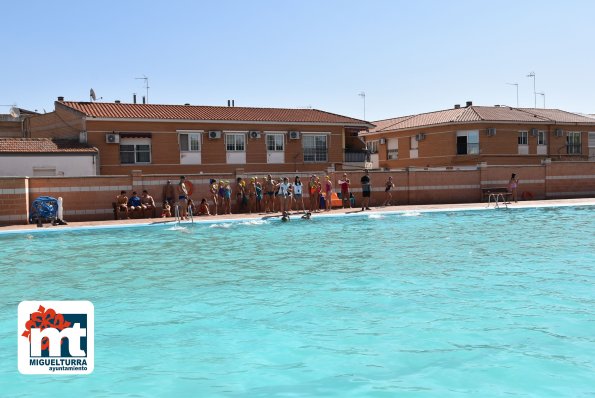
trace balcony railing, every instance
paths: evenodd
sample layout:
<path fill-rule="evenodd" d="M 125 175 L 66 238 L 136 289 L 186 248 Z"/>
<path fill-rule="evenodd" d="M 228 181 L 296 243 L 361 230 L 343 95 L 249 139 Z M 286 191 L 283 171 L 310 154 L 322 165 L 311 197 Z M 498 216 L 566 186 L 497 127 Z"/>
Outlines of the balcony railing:
<path fill-rule="evenodd" d="M 567 154 L 582 154 L 582 145 L 580 144 L 568 144 L 567 147 Z"/>
<path fill-rule="evenodd" d="M 370 155 L 368 151 L 366 150 L 359 150 L 345 149 L 344 152 L 344 162 L 349 163 L 359 163 L 370 162 Z"/>

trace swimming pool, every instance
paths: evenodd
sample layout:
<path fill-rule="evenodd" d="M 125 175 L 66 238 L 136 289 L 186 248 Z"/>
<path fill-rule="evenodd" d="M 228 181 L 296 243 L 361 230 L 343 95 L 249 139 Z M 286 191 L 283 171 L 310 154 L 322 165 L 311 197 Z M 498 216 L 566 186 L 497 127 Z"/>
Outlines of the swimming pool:
<path fill-rule="evenodd" d="M 391 397 L 396 396 L 582 396 L 595 394 L 595 209 L 591 207 L 554 208 L 391 214 L 316 218 L 309 221 L 294 219 L 289 223 L 258 220 L 195 225 L 181 229 L 165 226 L 0 235 L 2 255 L 0 262 L 0 388 L 3 396 L 58 394 L 94 396 L 171 396 L 175 395 L 264 397 L 279 396 Z M 95 307 L 95 370 L 90 376 L 25 376 L 18 373 L 16 362 L 16 309 L 20 300 L 91 300 Z"/>

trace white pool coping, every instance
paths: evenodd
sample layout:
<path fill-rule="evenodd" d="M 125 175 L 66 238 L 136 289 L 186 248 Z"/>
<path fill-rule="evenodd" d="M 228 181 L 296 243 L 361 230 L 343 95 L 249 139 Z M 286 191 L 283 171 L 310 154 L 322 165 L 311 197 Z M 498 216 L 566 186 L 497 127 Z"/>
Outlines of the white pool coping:
<path fill-rule="evenodd" d="M 335 209 L 329 212 L 312 213 L 312 219 L 319 218 L 350 217 L 386 214 L 403 214 L 440 212 L 496 210 L 503 211 L 532 208 L 560 207 L 583 206 L 595 206 L 595 198 L 585 198 L 581 199 L 565 199 L 534 201 L 528 201 L 508 204 L 508 208 L 501 204 L 497 209 L 492 203 L 488 208 L 487 203 L 442 204 L 422 205 L 410 205 L 383 207 L 377 207 L 369 211 L 362 211 L 358 208 L 348 209 Z M 26 225 L 16 225 L 0 227 L 0 235 L 40 233 L 121 228 L 171 226 L 178 225 L 176 220 L 171 218 L 166 220 L 160 219 L 119 220 L 99 221 L 73 222 L 63 226 L 53 226 L 45 224 L 41 229 L 34 224 Z M 274 213 L 253 215 L 249 214 L 237 214 L 232 216 L 226 215 L 199 217 L 194 217 L 194 224 L 201 225 L 244 222 L 249 221 L 259 221 L 271 219 L 279 220 L 282 215 L 278 212 Z M 299 220 L 303 213 L 296 214 L 295 212 L 290 215 L 295 220 Z M 185 226 L 192 225 L 192 221 L 182 221 L 178 224 Z"/>

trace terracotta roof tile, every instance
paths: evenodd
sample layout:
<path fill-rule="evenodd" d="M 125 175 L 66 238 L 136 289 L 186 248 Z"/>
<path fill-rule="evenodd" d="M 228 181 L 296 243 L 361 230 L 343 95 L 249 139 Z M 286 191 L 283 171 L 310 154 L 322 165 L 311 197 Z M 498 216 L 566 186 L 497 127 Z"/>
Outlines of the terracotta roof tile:
<path fill-rule="evenodd" d="M 429 127 L 442 124 L 457 123 L 488 122 L 513 123 L 517 122 L 522 123 L 537 123 L 541 124 L 556 123 L 583 123 L 594 124 L 593 118 L 578 114 L 555 109 L 516 108 L 505 106 L 496 106 L 492 107 L 484 106 L 470 106 L 456 109 L 450 109 L 395 118 L 374 122 L 377 128 L 371 129 L 369 133 L 375 133 L 389 131 L 395 131 L 405 129 Z"/>
<path fill-rule="evenodd" d="M 73 140 L 62 140 L 46 138 L 0 138 L 0 153 L 96 153 L 97 149 Z"/>
<path fill-rule="evenodd" d="M 243 107 L 198 106 L 118 103 L 83 102 L 58 102 L 66 106 L 84 113 L 87 117 L 100 118 L 153 119 L 166 120 L 231 121 L 297 123 L 321 123 L 351 125 L 366 127 L 370 126 L 369 122 L 314 109 L 257 108 Z"/>

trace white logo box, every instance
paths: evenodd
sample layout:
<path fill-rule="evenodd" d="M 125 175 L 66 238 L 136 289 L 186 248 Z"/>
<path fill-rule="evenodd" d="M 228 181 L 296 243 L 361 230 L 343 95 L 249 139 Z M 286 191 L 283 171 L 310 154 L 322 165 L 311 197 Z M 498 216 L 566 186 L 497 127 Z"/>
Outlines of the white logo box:
<path fill-rule="evenodd" d="M 57 375 L 90 374 L 94 368 L 94 305 L 89 301 L 22 301 L 18 307 L 18 326 L 17 330 L 18 346 L 18 369 L 21 374 L 48 374 Z M 26 324 L 31 318 L 31 314 L 38 312 L 41 305 L 47 311 L 51 308 L 57 314 L 67 315 L 72 314 L 79 314 L 86 315 L 86 329 L 76 322 L 61 330 L 49 327 L 42 331 L 36 328 L 31 328 L 30 338 L 22 335 L 27 329 Z M 32 343 L 45 337 L 49 338 L 49 357 L 41 357 L 31 354 L 40 352 L 40 347 L 32 348 Z M 61 357 L 59 349 L 60 345 L 59 341 L 66 336 L 68 340 L 70 357 Z M 86 337 L 87 346 L 85 352 L 80 347 L 80 336 Z"/>

